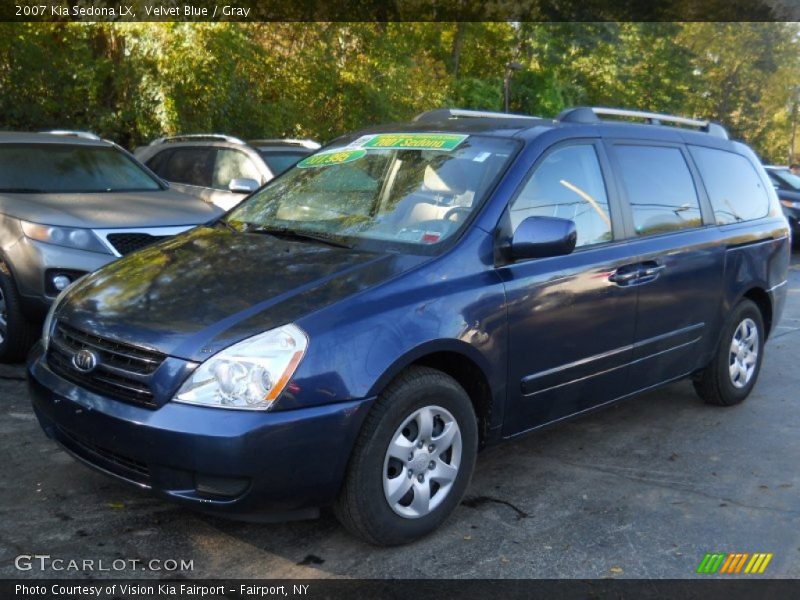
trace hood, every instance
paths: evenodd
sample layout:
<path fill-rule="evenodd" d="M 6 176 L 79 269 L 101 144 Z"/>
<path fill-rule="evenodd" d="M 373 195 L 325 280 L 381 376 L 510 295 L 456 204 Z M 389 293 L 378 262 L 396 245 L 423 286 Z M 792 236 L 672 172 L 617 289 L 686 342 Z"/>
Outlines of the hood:
<path fill-rule="evenodd" d="M 199 361 L 237 341 L 299 319 L 303 316 L 389 279 L 430 258 L 422 256 L 370 252 L 334 247 L 314 242 L 283 240 L 268 235 L 235 233 L 221 228 L 201 227 L 117 261 L 88 276 L 71 291 L 58 310 L 57 319 L 100 336 L 150 348 L 180 358 Z"/>
<path fill-rule="evenodd" d="M 21 194 L 0 194 L 0 212 L 21 219 L 43 224 L 70 227 L 107 228 L 136 228 L 166 226 L 195 225 L 205 223 L 222 214 L 220 209 L 192 196 L 168 190 L 145 192 L 73 193 Z"/>

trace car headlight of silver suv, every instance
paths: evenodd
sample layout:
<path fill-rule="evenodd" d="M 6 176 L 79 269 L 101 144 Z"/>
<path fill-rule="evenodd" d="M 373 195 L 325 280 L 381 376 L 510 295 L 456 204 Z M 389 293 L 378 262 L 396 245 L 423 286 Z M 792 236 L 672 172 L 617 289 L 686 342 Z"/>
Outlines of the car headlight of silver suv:
<path fill-rule="evenodd" d="M 305 354 L 309 342 L 305 332 L 292 323 L 247 339 L 221 351 L 201 364 L 183 384 L 173 399 L 178 402 L 223 408 L 251 410 L 269 410 L 288 383 Z"/>
<path fill-rule="evenodd" d="M 92 230 L 83 228 L 73 228 L 47 225 L 24 221 L 20 221 L 22 231 L 27 238 L 54 245 L 100 253 L 111 254 L 110 250 L 104 245 Z"/>

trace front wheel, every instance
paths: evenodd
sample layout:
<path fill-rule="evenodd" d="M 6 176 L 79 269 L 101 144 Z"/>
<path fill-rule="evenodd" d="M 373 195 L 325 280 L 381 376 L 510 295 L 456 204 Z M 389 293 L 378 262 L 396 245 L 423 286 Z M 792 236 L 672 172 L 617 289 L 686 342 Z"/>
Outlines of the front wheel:
<path fill-rule="evenodd" d="M 0 260 L 0 363 L 16 362 L 23 359 L 40 334 L 39 328 L 27 318 L 22 309 L 22 301 L 13 279 L 4 264 Z"/>
<path fill-rule="evenodd" d="M 731 406 L 742 402 L 751 392 L 757 380 L 763 359 L 766 334 L 761 313 L 757 305 L 749 299 L 745 299 L 737 304 L 723 330 L 722 336 L 714 357 L 704 369 L 695 375 L 693 383 L 698 395 L 708 403 L 724 406 Z"/>
<path fill-rule="evenodd" d="M 442 372 L 424 367 L 414 367 L 401 374 L 376 401 L 365 421 L 353 452 L 342 491 L 334 507 L 335 515 L 347 529 L 364 540 L 377 545 L 395 545 L 409 542 L 428 534 L 439 526 L 459 504 L 468 485 L 474 468 L 478 442 L 476 418 L 468 395 L 456 381 Z"/>

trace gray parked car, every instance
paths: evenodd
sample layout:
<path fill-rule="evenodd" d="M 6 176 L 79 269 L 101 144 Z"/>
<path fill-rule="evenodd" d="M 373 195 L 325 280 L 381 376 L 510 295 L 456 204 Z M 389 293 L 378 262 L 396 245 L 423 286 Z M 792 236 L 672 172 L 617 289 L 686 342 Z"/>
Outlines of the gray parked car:
<path fill-rule="evenodd" d="M 149 146 L 140 147 L 135 150 L 135 156 L 161 177 L 171 183 L 175 189 L 197 196 L 226 210 L 231 209 L 243 200 L 245 196 L 291 167 L 297 162 L 320 148 L 320 144 L 310 140 L 276 139 L 255 140 L 247 142 L 231 136 L 216 134 L 192 134 L 155 139 Z"/>
<path fill-rule="evenodd" d="M 154 242 L 215 219 L 223 211 L 196 198 L 169 190 L 167 185 L 122 148 L 91 134 L 60 135 L 37 133 L 0 133 L 0 362 L 21 359 L 39 335 L 39 323 L 54 298 L 74 280 L 120 257 Z"/>

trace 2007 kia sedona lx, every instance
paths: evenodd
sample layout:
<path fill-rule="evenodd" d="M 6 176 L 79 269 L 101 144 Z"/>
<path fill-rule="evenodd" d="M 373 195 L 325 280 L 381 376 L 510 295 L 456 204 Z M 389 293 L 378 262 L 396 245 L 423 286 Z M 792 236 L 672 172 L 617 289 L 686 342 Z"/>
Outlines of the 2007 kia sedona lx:
<path fill-rule="evenodd" d="M 610 109 L 577 108 L 551 120 L 446 109 L 423 114 L 414 123 L 378 128 L 341 138 L 266 185 L 218 221 L 125 257 L 74 284 L 55 302 L 27 370 L 34 408 L 44 430 L 80 460 L 106 473 L 190 506 L 233 516 L 261 513 L 303 517 L 330 503 L 347 529 L 375 544 L 399 544 L 435 530 L 458 505 L 468 485 L 479 448 L 688 376 L 705 401 L 726 406 L 744 401 L 757 381 L 767 339 L 782 311 L 789 258 L 789 230 L 773 188 L 754 154 L 713 122 Z"/>

